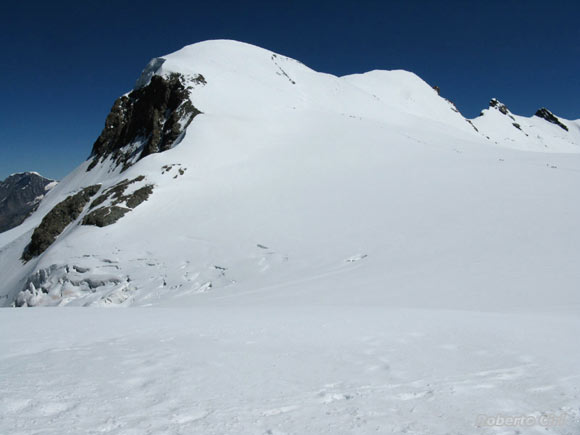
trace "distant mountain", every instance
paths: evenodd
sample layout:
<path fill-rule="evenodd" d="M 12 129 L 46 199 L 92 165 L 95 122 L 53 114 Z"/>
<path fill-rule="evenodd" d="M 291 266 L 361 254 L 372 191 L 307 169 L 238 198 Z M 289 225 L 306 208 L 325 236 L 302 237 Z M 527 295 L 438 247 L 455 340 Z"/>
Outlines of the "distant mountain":
<path fill-rule="evenodd" d="M 577 288 L 580 210 L 575 187 L 579 185 L 580 124 L 541 109 L 531 118 L 516 115 L 495 98 L 476 119 L 466 119 L 452 103 L 414 73 L 403 71 L 376 71 L 339 77 L 318 72 L 293 59 L 241 42 L 218 40 L 195 44 L 149 62 L 133 88 L 115 101 L 88 159 L 58 184 L 22 225 L 0 235 L 0 305 L 139 305 L 179 303 L 224 296 L 267 295 L 294 303 L 293 291 L 308 300 L 400 304 L 452 305 L 488 307 L 495 300 L 506 304 L 539 303 L 549 297 L 573 303 L 580 298 Z M 34 191 L 28 182 L 9 191 L 22 196 L 28 188 L 31 194 L 13 203 L 29 207 L 18 215 L 21 220 L 35 207 L 50 181 L 45 179 Z M 300 290 L 310 282 L 312 292 Z"/>
<path fill-rule="evenodd" d="M 545 108 L 538 109 L 533 117 L 524 117 L 512 113 L 507 106 L 495 98 L 490 101 L 488 108 L 482 111 L 481 115 L 470 122 L 488 139 L 499 145 L 521 150 L 532 151 L 562 152 L 567 153 L 580 151 L 580 120 L 566 120 L 559 118 Z"/>
<path fill-rule="evenodd" d="M 0 182 L 0 232 L 6 231 L 21 224 L 36 208 L 47 192 L 56 185 L 56 181 L 43 177 L 35 172 L 24 172 L 11 175 L 4 180 Z"/>

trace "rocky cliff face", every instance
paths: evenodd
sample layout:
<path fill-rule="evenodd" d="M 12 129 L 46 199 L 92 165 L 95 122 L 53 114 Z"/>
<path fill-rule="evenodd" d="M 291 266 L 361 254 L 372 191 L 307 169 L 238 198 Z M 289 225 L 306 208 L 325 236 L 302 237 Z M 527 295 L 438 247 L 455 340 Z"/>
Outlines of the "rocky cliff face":
<path fill-rule="evenodd" d="M 38 174 L 31 172 L 13 174 L 0 183 L 0 232 L 3 232 L 19 225 L 34 211 L 44 196 L 56 183 L 52 180 L 43 177 Z"/>
<path fill-rule="evenodd" d="M 203 75 L 192 78 L 174 72 L 169 77 L 152 76 L 148 84 L 137 88 L 128 94 L 117 99 L 105 121 L 105 127 L 93 146 L 91 155 L 92 161 L 88 168 L 89 171 L 108 156 L 112 158 L 116 165 L 121 165 L 124 170 L 140 159 L 150 154 L 164 151 L 179 143 L 187 127 L 196 115 L 202 112 L 195 108 L 189 99 L 190 84 L 206 84 Z"/>
<path fill-rule="evenodd" d="M 40 225 L 34 231 L 31 237 L 31 241 L 26 247 L 21 258 L 24 261 L 28 261 L 44 252 L 49 247 L 68 225 L 74 221 L 81 213 L 91 197 L 97 193 L 100 187 L 99 185 L 94 185 L 85 188 L 79 192 L 66 198 L 54 207 L 43 219 Z"/>

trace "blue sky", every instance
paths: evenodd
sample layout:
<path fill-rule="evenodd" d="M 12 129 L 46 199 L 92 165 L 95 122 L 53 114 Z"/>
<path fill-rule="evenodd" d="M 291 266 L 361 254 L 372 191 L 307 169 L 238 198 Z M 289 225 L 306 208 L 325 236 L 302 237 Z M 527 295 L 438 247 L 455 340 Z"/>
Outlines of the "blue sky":
<path fill-rule="evenodd" d="M 546 106 L 559 116 L 570 119 L 580 119 L 580 1 L 505 0 L 501 1 L 289 1 L 138 1 L 85 0 L 70 2 L 1 2 L 0 7 L 0 96 L 0 180 L 16 171 L 35 170 L 53 178 L 62 178 L 88 156 L 115 98 L 131 89 L 141 70 L 151 58 L 172 52 L 188 44 L 208 39 L 224 38 L 241 40 L 296 58 L 316 70 L 340 75 L 377 69 L 406 69 L 416 73 L 429 83 L 440 87 L 442 95 L 455 102 L 465 116 L 474 117 L 486 106 L 490 98 L 497 97 L 515 113 L 530 116 L 540 107 Z"/>

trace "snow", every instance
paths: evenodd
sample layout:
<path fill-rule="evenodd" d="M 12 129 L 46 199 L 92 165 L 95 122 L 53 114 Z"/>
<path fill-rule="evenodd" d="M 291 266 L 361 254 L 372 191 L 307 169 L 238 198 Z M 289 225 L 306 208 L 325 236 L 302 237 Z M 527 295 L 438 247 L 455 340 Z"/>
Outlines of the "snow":
<path fill-rule="evenodd" d="M 509 117 L 492 108 L 473 121 L 476 130 L 425 82 L 406 71 L 378 71 L 343 77 L 322 74 L 282 55 L 234 41 L 210 41 L 186 47 L 149 64 L 142 78 L 174 72 L 206 78 L 207 84 L 192 87 L 191 102 L 204 113 L 194 119 L 180 144 L 169 151 L 148 156 L 122 173 L 108 160 L 86 173 L 87 161 L 49 191 L 34 214 L 18 227 L 0 234 L 1 304 L 7 306 L 19 297 L 29 305 L 65 305 L 69 308 L 3 310 L 0 365 L 0 433 L 173 433 L 260 433 L 568 434 L 580 432 L 579 282 L 580 208 L 576 195 L 580 184 L 580 122 L 563 120 L 570 132 L 538 118 Z M 155 188 L 151 197 L 113 225 L 101 228 L 71 224 L 44 254 L 24 265 L 19 259 L 34 229 L 55 205 L 84 186 L 102 184 L 101 190 L 141 175 Z M 549 415 L 567 416 L 563 426 L 481 426 L 481 416 L 540 418 Z M 136 307 L 120 311 L 70 307 L 87 306 Z"/>
<path fill-rule="evenodd" d="M 429 435 L 480 433 L 572 434 L 580 429 L 578 403 L 578 317 L 569 313 L 489 313 L 462 311 L 397 309 L 387 307 L 327 306 L 241 306 L 213 307 L 205 305 L 193 308 L 113 310 L 69 309 L 11 311 L 3 313 L 4 320 L 17 334 L 2 333 L 0 340 L 4 352 L 0 360 L 0 370 L 10 376 L 0 376 L 0 427 L 3 433 L 75 434 L 80 433 L 135 434 L 147 433 L 190 434 L 412 433 Z M 477 427 L 479 416 L 535 416 L 539 422 L 540 414 L 566 416 L 563 426 L 503 427 Z"/>
<path fill-rule="evenodd" d="M 561 122 L 568 126 L 569 131 L 566 131 L 559 126 L 551 123 L 541 118 L 534 116 L 528 118 L 510 113 L 504 115 L 495 108 L 488 108 L 483 111 L 480 117 L 471 120 L 473 124 L 496 144 L 502 145 L 511 148 L 528 151 L 564 153 L 580 153 L 580 130 L 575 122 L 560 118 Z M 513 123 L 520 125 L 518 129 Z"/>
<path fill-rule="evenodd" d="M 38 172 L 32 171 L 26 171 L 24 172 L 18 172 L 10 174 L 8 178 L 18 175 L 24 175 L 29 174 L 36 175 L 42 177 Z"/>
<path fill-rule="evenodd" d="M 58 181 L 53 181 L 49 183 L 45 186 L 45 191 L 48 191 L 55 187 L 58 183 Z"/>

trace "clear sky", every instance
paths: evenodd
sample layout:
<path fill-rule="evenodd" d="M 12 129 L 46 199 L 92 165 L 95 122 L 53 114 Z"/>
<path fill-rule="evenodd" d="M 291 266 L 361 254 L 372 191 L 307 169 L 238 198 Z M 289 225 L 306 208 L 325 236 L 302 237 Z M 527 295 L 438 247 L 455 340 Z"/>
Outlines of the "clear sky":
<path fill-rule="evenodd" d="M 172 52 L 186 45 L 208 39 L 229 38 L 255 44 L 297 59 L 316 70 L 341 75 L 377 69 L 406 69 L 416 73 L 429 83 L 440 87 L 442 95 L 453 101 L 466 117 L 476 117 L 492 97 L 497 97 L 515 113 L 530 116 L 543 105 L 566 119 L 580 119 L 580 2 L 572 0 L 437 1 L 433 0 L 333 1 L 149 1 L 41 1 L 0 2 L 0 180 L 13 172 L 34 170 L 58 180 L 87 158 L 115 98 L 131 89 L 141 70 L 151 58 Z"/>

